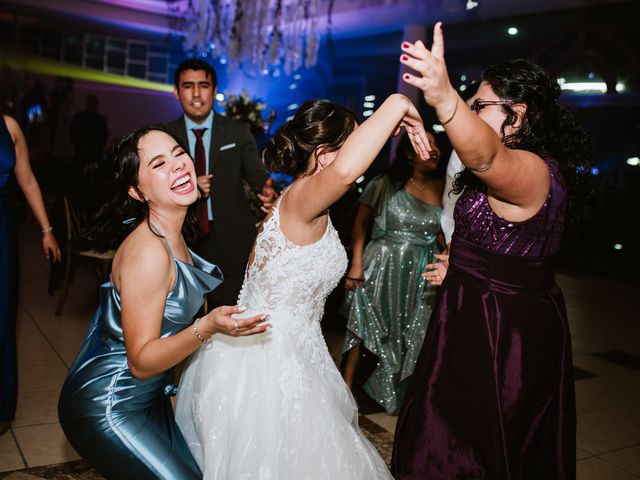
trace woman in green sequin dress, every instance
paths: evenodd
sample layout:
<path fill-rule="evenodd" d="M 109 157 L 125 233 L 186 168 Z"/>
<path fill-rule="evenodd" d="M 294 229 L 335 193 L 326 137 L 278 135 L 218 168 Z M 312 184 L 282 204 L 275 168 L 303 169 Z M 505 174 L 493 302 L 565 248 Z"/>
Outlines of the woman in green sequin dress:
<path fill-rule="evenodd" d="M 348 293 L 341 310 L 348 319 L 347 330 L 343 351 L 347 356 L 343 375 L 350 388 L 359 362 L 361 345 L 376 356 L 378 361 L 375 369 L 363 386 L 365 392 L 385 409 L 388 414 L 397 415 L 401 405 L 408 378 L 412 374 L 424 337 L 435 296 L 435 289 L 420 277 L 425 265 L 433 262 L 433 255 L 439 253 L 443 244 L 440 223 L 443 181 L 435 176 L 440 153 L 433 136 L 427 133 L 434 150 L 428 162 L 414 161 L 415 155 L 405 135 L 398 145 L 395 161 L 387 174 L 375 178 L 368 184 L 359 200 L 360 204 L 353 229 L 352 258 L 345 284 Z M 364 247 L 366 236 L 373 218 L 373 229 L 370 242 Z"/>

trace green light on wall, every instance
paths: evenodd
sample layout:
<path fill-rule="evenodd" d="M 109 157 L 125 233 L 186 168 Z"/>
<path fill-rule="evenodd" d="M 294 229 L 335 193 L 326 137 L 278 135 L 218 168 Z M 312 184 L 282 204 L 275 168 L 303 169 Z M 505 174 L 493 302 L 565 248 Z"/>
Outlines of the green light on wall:
<path fill-rule="evenodd" d="M 173 92 L 173 86 L 141 79 L 97 71 L 83 68 L 33 56 L 11 55 L 0 55 L 0 66 L 6 65 L 10 68 L 41 74 L 70 77 L 79 80 L 89 81 L 98 83 L 163 92 Z"/>

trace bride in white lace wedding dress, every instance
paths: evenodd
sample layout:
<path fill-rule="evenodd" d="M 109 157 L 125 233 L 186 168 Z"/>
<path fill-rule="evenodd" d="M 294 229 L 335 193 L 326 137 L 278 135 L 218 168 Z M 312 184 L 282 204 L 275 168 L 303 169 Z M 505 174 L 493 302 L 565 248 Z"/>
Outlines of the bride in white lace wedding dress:
<path fill-rule="evenodd" d="M 271 156 L 270 169 L 297 174 L 297 179 L 281 195 L 258 234 L 238 303 L 249 308 L 242 316 L 268 313 L 272 327 L 266 334 L 248 337 L 217 335 L 192 356 L 181 378 L 176 409 L 176 420 L 205 479 L 297 480 L 310 479 L 391 479 L 383 459 L 358 428 L 356 404 L 327 349 L 320 327 L 326 297 L 335 287 L 346 270 L 347 257 L 326 210 L 368 166 L 398 125 L 406 126 L 423 158 L 428 156 L 426 138 L 415 107 L 404 97 L 395 94 L 387 100 L 370 120 L 348 135 L 355 127 L 355 120 L 350 112 L 328 101 L 306 102 L 292 121 L 278 132 L 266 150 Z M 321 125 L 306 144 L 299 134 L 315 118 Z M 291 158 L 291 137 L 304 146 Z M 368 140 L 368 135 L 386 134 L 383 139 Z M 390 118 L 373 119 L 382 109 Z"/>

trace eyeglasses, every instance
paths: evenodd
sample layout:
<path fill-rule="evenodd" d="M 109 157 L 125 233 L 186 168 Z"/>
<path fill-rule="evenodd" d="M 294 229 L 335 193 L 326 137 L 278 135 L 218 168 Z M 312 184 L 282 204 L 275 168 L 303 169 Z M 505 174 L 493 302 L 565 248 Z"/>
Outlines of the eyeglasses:
<path fill-rule="evenodd" d="M 484 108 L 488 106 L 495 105 L 511 105 L 512 102 L 502 100 L 494 101 L 482 101 L 477 99 L 471 104 L 470 109 L 477 114 Z"/>

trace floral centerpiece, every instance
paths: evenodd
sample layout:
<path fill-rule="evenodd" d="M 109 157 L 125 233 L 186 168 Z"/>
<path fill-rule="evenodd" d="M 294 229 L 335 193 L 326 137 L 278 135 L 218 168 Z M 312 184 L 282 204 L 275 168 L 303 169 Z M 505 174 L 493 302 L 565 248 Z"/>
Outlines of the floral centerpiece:
<path fill-rule="evenodd" d="M 225 92 L 225 100 L 219 103 L 225 108 L 225 115 L 229 118 L 240 120 L 246 123 L 250 126 L 252 132 L 255 137 L 261 137 L 267 133 L 276 116 L 275 110 L 272 110 L 267 120 L 263 119 L 263 112 L 266 108 L 266 104 L 256 98 L 252 99 L 246 90 L 242 90 L 240 94 L 236 95 Z"/>

